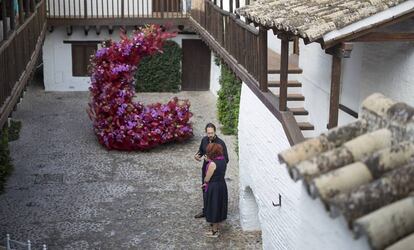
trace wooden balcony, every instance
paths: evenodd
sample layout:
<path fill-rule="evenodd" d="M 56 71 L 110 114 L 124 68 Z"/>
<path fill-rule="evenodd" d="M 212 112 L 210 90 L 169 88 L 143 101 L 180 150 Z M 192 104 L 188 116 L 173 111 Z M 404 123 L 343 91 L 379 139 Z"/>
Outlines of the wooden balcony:
<path fill-rule="evenodd" d="M 190 20 L 190 24 L 209 46 L 256 95 L 276 118 L 280 121 L 291 144 L 298 143 L 304 139 L 298 124 L 295 119 L 292 112 L 285 108 L 281 108 L 281 102 L 285 107 L 288 101 L 293 100 L 298 100 L 302 101 L 304 97 L 294 96 L 290 95 L 288 100 L 287 95 L 281 96 L 268 90 L 271 87 L 289 87 L 289 81 L 268 82 L 268 74 L 285 74 L 287 79 L 287 74 L 299 74 L 303 71 L 297 65 L 298 57 L 294 55 L 287 59 L 287 64 L 283 61 L 281 56 L 268 49 L 267 39 L 268 31 L 265 27 L 253 24 L 248 20 L 242 20 L 238 15 L 234 14 L 233 1 L 229 1 L 230 11 L 223 10 L 223 1 L 211 0 L 193 0 Z M 302 85 L 299 82 L 290 82 L 291 85 L 297 87 Z M 306 115 L 307 111 L 296 112 L 296 115 Z M 239 7 L 240 1 L 235 1 L 235 8 Z M 306 129 L 310 129 L 309 125 Z"/>
<path fill-rule="evenodd" d="M 45 0 L 24 0 L 18 0 L 18 6 L 13 6 L 15 2 L 2 0 L 1 3 L 1 16 L 0 23 L 3 32 L 0 41 L 0 128 L 6 124 L 8 117 L 19 100 L 25 87 L 29 80 L 35 67 L 35 64 L 39 56 L 45 35 L 46 27 L 46 7 Z"/>
<path fill-rule="evenodd" d="M 135 26 L 149 24 L 149 23 L 162 24 L 185 25 L 187 20 L 189 7 L 186 0 L 46 0 L 47 6 L 47 13 L 48 25 L 55 26 L 64 25 L 68 26 L 72 25 L 79 26 Z"/>

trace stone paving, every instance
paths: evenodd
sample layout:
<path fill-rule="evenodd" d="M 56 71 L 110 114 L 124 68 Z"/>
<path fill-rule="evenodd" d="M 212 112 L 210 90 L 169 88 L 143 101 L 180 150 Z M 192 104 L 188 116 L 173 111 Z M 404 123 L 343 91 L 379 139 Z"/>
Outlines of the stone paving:
<path fill-rule="evenodd" d="M 209 121 L 217 123 L 215 112 L 215 99 L 210 92 L 180 92 L 178 96 L 191 99 L 195 137 L 189 141 L 182 143 L 165 145 L 148 152 L 130 152 L 108 151 L 98 144 L 85 110 L 88 99 L 88 92 L 72 92 L 68 93 L 46 92 L 37 86 L 30 86 L 13 117 L 23 122 L 20 139 L 10 145 L 15 168 L 13 174 L 9 177 L 5 192 L 0 197 L 0 239 L 3 243 L 6 232 L 11 234 L 14 239 L 21 240 L 31 239 L 36 250 L 45 242 L 49 249 L 230 249 L 261 249 L 261 237 L 259 232 L 251 233 L 242 232 L 239 224 L 238 203 L 238 167 L 237 156 L 234 151 L 235 138 L 231 136 L 222 136 L 229 148 L 230 160 L 227 175 L 227 183 L 229 187 L 229 219 L 223 224 L 222 235 L 217 239 L 206 238 L 203 234 L 207 227 L 205 220 L 192 218 L 201 208 L 201 197 L 200 180 L 201 164 L 192 159 L 201 139 L 205 123 Z M 173 94 L 147 93 L 138 96 L 145 103 L 168 100 Z"/>

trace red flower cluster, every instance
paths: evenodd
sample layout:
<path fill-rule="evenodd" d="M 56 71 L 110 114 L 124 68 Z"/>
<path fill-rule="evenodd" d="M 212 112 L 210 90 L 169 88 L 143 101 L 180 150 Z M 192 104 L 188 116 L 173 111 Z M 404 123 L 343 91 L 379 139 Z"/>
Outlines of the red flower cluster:
<path fill-rule="evenodd" d="M 102 48 L 98 50 L 92 60 L 92 71 L 90 92 L 91 98 L 89 105 L 88 113 L 93 122 L 94 130 L 101 144 L 109 149 L 128 150 L 146 150 L 167 142 L 184 140 L 193 136 L 192 126 L 189 121 L 192 115 L 189 109 L 190 105 L 189 100 L 180 100 L 176 97 L 172 99 L 166 104 L 158 103 L 146 106 L 132 100 L 135 94 L 134 81 L 134 76 L 138 63 L 143 57 L 160 52 L 165 40 L 175 35 L 165 32 L 158 26 L 152 25 L 134 33 L 131 39 L 122 34 L 120 42 L 109 41 L 104 43 Z"/>

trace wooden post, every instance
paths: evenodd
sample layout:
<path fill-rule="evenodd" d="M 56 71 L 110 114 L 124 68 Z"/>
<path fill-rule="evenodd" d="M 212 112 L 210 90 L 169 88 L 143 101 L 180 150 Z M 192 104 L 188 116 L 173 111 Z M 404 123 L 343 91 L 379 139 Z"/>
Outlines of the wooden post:
<path fill-rule="evenodd" d="M 229 8 L 229 12 L 232 13 L 233 13 L 233 0 L 230 0 Z"/>
<path fill-rule="evenodd" d="M 27 19 L 30 15 L 30 3 L 29 1 L 31 0 L 24 0 L 25 6 L 24 5 L 25 9 L 25 16 Z"/>
<path fill-rule="evenodd" d="M 124 0 L 121 0 L 121 18 L 124 18 Z"/>
<path fill-rule="evenodd" d="M 10 29 L 13 30 L 14 30 L 16 26 L 15 19 L 15 9 L 14 2 L 15 4 L 14 0 L 9 0 L 10 6 Z"/>
<path fill-rule="evenodd" d="M 286 111 L 287 109 L 287 91 L 288 77 L 289 45 L 289 38 L 288 36 L 284 34 L 280 36 L 281 42 L 281 53 L 280 74 L 280 79 L 279 100 L 279 110 L 282 111 Z"/>
<path fill-rule="evenodd" d="M 7 16 L 6 1 L 2 0 L 1 3 L 2 10 L 1 14 L 3 26 L 3 40 L 7 40 L 8 36 L 8 29 L 7 20 Z"/>
<path fill-rule="evenodd" d="M 160 0 L 160 4 L 161 18 L 164 18 L 164 0 Z"/>
<path fill-rule="evenodd" d="M 261 91 L 266 92 L 268 91 L 268 69 L 267 56 L 268 58 L 267 52 L 268 48 L 267 43 L 267 30 L 264 26 L 259 26 L 258 50 L 259 54 L 258 65 L 259 70 L 258 75 L 259 87 Z"/>
<path fill-rule="evenodd" d="M 339 100 L 340 94 L 341 70 L 342 64 L 342 58 L 349 58 L 353 47 L 352 43 L 342 43 L 326 50 L 326 53 L 332 55 L 331 80 L 330 100 L 329 115 L 329 121 L 326 128 L 330 129 L 336 127 L 338 124 Z"/>
<path fill-rule="evenodd" d="M 87 11 L 87 0 L 84 0 L 84 18 L 86 19 L 88 14 Z M 114 9 L 112 9 L 112 13 L 114 16 Z"/>
<path fill-rule="evenodd" d="M 35 12 L 35 7 L 36 5 L 35 0 L 30 0 L 30 12 L 33 13 Z"/>
<path fill-rule="evenodd" d="M 23 0 L 19 0 L 18 2 L 19 8 L 19 21 L 20 25 L 22 25 L 24 21 L 24 9 Z"/>
<path fill-rule="evenodd" d="M 299 38 L 300 37 L 296 36 L 293 41 L 293 54 L 299 55 Z"/>
<path fill-rule="evenodd" d="M 332 55 L 331 81 L 331 91 L 329 101 L 329 121 L 327 126 L 329 130 L 330 129 L 338 126 L 339 97 L 341 88 L 341 78 L 342 58 L 350 58 L 353 45 L 350 43 L 342 43 L 326 50 L 325 52 Z"/>
<path fill-rule="evenodd" d="M 235 0 L 235 7 L 236 9 L 240 8 L 240 1 L 239 0 Z M 235 15 L 239 18 L 241 17 L 237 14 Z"/>
<path fill-rule="evenodd" d="M 337 54 L 333 54 L 332 56 L 331 79 L 330 100 L 329 113 L 329 122 L 327 126 L 328 129 L 335 128 L 338 124 L 338 118 L 339 102 L 340 88 L 341 76 L 341 72 L 342 58 Z"/>

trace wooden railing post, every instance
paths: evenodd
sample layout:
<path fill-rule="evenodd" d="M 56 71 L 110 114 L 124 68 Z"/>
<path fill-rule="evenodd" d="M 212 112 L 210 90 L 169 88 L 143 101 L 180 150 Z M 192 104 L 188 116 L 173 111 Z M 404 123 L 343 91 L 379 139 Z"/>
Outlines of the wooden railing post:
<path fill-rule="evenodd" d="M 160 2 L 160 8 L 161 14 L 161 18 L 164 18 L 164 0 L 159 0 Z"/>
<path fill-rule="evenodd" d="M 88 15 L 87 6 L 87 0 L 85 0 L 83 1 L 84 5 L 84 18 L 86 19 Z M 114 11 L 113 9 L 112 11 Z"/>
<path fill-rule="evenodd" d="M 35 0 L 30 0 L 30 12 L 33 13 L 35 12 L 36 5 Z"/>
<path fill-rule="evenodd" d="M 30 0 L 24 0 L 24 6 L 25 16 L 27 19 L 30 15 Z"/>
<path fill-rule="evenodd" d="M 124 9 L 125 5 L 123 4 L 125 4 L 124 1 L 125 0 L 121 0 L 121 18 L 124 18 Z"/>
<path fill-rule="evenodd" d="M 1 1 L 1 5 L 2 9 L 1 13 L 3 28 L 3 40 L 7 40 L 8 38 L 8 29 L 7 20 L 7 16 L 6 1 L 2 0 L 4 1 Z"/>
<path fill-rule="evenodd" d="M 281 41 L 281 53 L 280 74 L 280 79 L 279 100 L 279 110 L 282 111 L 286 111 L 287 109 L 287 91 L 288 77 L 289 45 L 289 38 L 288 36 L 283 34 L 284 35 L 280 35 Z"/>
<path fill-rule="evenodd" d="M 16 28 L 15 15 L 15 10 L 16 6 L 15 5 L 15 1 L 13 0 L 9 0 L 10 6 L 10 11 L 9 9 L 10 15 L 10 29 L 13 30 Z"/>
<path fill-rule="evenodd" d="M 20 25 L 23 24 L 24 20 L 24 12 L 23 7 L 24 9 L 23 0 L 19 0 L 18 2 L 19 8 L 18 7 L 19 11 L 19 21 Z"/>
<path fill-rule="evenodd" d="M 233 0 L 228 0 L 230 1 L 229 8 L 230 9 L 229 12 L 232 13 L 233 13 Z"/>
<path fill-rule="evenodd" d="M 258 73 L 258 78 L 260 90 L 266 92 L 268 91 L 268 58 L 267 49 L 268 51 L 267 42 L 267 29 L 264 27 L 260 25 L 259 27 L 258 48 L 258 62 L 257 60 L 259 72 Z"/>

